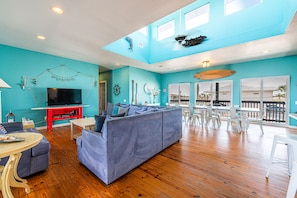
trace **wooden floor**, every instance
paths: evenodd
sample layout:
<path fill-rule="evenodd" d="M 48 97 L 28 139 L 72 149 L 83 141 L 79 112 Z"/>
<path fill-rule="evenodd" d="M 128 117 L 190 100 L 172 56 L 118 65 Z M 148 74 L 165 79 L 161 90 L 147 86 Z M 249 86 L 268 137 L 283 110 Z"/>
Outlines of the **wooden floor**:
<path fill-rule="evenodd" d="M 50 167 L 45 171 L 28 178 L 28 182 L 33 191 L 28 196 L 23 189 L 11 188 L 15 197 L 42 198 L 52 197 L 54 198 L 73 197 L 157 197 L 161 198 L 176 197 L 193 197 L 197 198 L 224 197 L 236 198 L 251 197 L 274 197 L 278 198 L 285 197 L 289 179 L 286 164 L 274 164 L 270 172 L 270 178 L 266 180 L 265 175 L 274 134 L 297 133 L 297 129 L 292 129 L 264 126 L 265 135 L 261 135 L 259 126 L 251 125 L 248 132 L 239 134 L 234 129 L 226 130 L 226 124 L 224 121 L 220 129 L 206 128 L 183 125 L 183 138 L 178 142 L 108 186 L 104 184 L 77 160 L 77 153 L 75 141 L 70 141 L 70 127 L 64 127 L 54 128 L 52 132 L 41 130 L 51 143 L 50 160 Z M 287 159 L 285 145 L 279 145 L 276 151 L 276 161 L 283 161 Z"/>

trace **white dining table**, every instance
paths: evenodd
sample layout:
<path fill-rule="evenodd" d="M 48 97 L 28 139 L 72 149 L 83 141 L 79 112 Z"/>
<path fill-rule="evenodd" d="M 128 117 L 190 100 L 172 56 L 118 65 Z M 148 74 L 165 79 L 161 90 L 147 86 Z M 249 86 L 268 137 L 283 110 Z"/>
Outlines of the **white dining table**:
<path fill-rule="evenodd" d="M 260 109 L 256 108 L 238 107 L 237 110 L 237 112 L 240 112 L 243 118 L 241 122 L 241 127 L 242 127 L 245 132 L 246 130 L 246 121 L 248 117 L 247 114 L 249 112 L 256 112 L 254 113 L 260 112 Z M 225 112 L 230 111 L 230 107 L 222 106 L 212 106 L 212 109 L 217 112 Z M 206 114 L 207 106 L 195 105 L 194 108 L 196 110 L 201 110 L 203 111 L 202 115 L 204 116 L 200 119 L 202 119 L 202 124 L 205 119 Z"/>

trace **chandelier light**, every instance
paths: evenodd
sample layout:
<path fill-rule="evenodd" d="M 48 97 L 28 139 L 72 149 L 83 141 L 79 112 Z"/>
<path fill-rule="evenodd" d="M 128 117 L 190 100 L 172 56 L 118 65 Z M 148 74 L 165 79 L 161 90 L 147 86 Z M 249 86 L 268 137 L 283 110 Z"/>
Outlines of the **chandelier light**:
<path fill-rule="evenodd" d="M 210 61 L 203 61 L 202 63 L 202 67 L 209 67 L 210 65 Z"/>

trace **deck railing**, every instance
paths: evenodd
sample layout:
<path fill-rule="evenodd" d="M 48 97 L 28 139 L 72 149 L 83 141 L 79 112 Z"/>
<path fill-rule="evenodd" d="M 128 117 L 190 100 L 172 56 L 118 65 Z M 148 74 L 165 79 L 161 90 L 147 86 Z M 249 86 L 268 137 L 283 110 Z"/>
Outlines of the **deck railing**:
<path fill-rule="evenodd" d="M 285 102 L 267 101 L 263 101 L 263 121 L 270 122 L 285 123 L 286 121 L 285 110 L 286 112 L 286 104 Z M 261 104 L 260 101 L 242 101 L 241 107 L 252 108 L 256 108 L 260 109 L 261 108 Z"/>
<path fill-rule="evenodd" d="M 248 112 L 248 117 L 257 118 L 261 116 L 259 115 L 263 115 L 263 121 L 273 123 L 273 122 L 280 123 L 284 123 L 286 122 L 286 118 L 285 114 L 286 110 L 286 103 L 284 102 L 270 101 L 263 101 L 263 103 L 262 112 Z M 248 108 L 255 108 L 260 110 L 261 108 L 261 102 L 259 101 L 242 101 L 241 103 L 241 107 Z M 213 105 L 216 106 L 225 106 L 229 107 L 231 104 L 231 102 L 227 100 L 220 100 L 218 101 L 213 101 Z M 208 106 L 211 104 L 211 100 L 196 100 L 195 106 L 196 105 L 203 105 Z M 179 102 L 184 105 L 189 105 L 191 101 L 187 100 L 183 100 Z M 169 104 L 174 104 L 179 105 L 178 100 L 176 101 L 171 100 L 170 102 L 172 102 Z"/>

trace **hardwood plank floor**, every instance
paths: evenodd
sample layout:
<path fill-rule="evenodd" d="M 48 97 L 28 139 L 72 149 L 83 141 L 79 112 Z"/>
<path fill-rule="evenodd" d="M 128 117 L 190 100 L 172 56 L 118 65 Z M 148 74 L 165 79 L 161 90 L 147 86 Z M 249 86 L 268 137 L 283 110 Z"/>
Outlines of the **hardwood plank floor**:
<path fill-rule="evenodd" d="M 138 167 L 108 186 L 104 184 L 77 160 L 77 153 L 75 141 L 70 141 L 70 127 L 64 127 L 54 128 L 52 132 L 41 130 L 51 143 L 50 160 L 50 167 L 45 171 L 28 178 L 28 183 L 32 190 L 30 194 L 26 195 L 24 189 L 11 188 L 15 197 L 42 198 L 60 197 L 62 198 L 75 197 L 158 197 L 162 198 L 173 197 L 193 197 L 197 198 L 222 197 L 232 198 L 237 197 L 285 197 L 289 179 L 286 164 L 274 164 L 270 172 L 270 176 L 267 181 L 265 176 L 273 139 L 275 134 L 297 133 L 297 129 L 292 129 L 268 126 L 264 126 L 264 133 L 262 137 L 259 126 L 251 125 L 248 132 L 239 134 L 234 129 L 226 131 L 226 122 L 222 122 L 221 129 L 205 128 L 183 125 L 183 138 L 178 142 Z M 283 161 L 287 160 L 286 145 L 277 145 L 275 161 Z"/>

